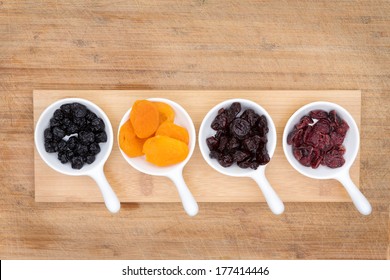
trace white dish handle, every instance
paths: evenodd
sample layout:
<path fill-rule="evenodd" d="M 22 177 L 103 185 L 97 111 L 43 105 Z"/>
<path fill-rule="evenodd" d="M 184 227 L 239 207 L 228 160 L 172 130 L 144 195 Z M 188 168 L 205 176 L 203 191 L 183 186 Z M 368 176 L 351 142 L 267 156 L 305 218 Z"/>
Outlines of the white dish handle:
<path fill-rule="evenodd" d="M 196 216 L 199 210 L 197 202 L 188 188 L 183 178 L 182 171 L 183 170 L 179 170 L 169 176 L 170 179 L 172 180 L 176 187 L 182 202 L 183 207 L 186 212 L 189 216 Z"/>
<path fill-rule="evenodd" d="M 344 186 L 344 187 L 348 193 L 352 200 L 352 201 L 359 212 L 364 215 L 368 215 L 372 213 L 372 208 L 369 202 L 366 198 L 360 191 L 356 185 L 353 182 L 350 177 L 349 171 L 345 172 L 344 172 L 339 176 L 335 178 Z"/>
<path fill-rule="evenodd" d="M 283 213 L 284 211 L 284 205 L 282 201 L 274 190 L 265 176 L 265 167 L 260 167 L 257 172 L 253 175 L 250 177 L 254 180 L 255 180 L 262 192 L 269 207 L 274 214 L 279 215 Z"/>
<path fill-rule="evenodd" d="M 103 169 L 103 167 L 101 167 L 91 173 L 90 176 L 91 177 L 96 181 L 97 185 L 98 185 L 104 200 L 106 206 L 109 211 L 113 213 L 117 213 L 120 209 L 120 203 L 116 195 L 112 189 L 105 176 Z"/>

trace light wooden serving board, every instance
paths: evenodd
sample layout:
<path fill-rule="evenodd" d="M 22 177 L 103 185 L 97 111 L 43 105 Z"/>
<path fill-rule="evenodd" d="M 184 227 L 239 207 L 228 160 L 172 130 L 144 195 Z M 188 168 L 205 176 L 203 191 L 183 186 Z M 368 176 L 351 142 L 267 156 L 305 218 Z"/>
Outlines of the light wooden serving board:
<path fill-rule="evenodd" d="M 119 90 L 35 90 L 33 94 L 34 108 L 34 121 L 35 125 L 43 110 L 56 100 L 68 97 L 78 97 L 87 99 L 95 103 L 105 111 L 112 123 L 115 138 L 112 152 L 105 166 L 105 172 L 108 180 L 122 202 L 179 202 L 179 197 L 173 184 L 168 178 L 145 175 L 132 168 L 123 158 L 119 151 L 116 136 L 119 123 L 123 115 L 132 105 L 135 100 L 153 97 L 161 97 L 170 99 L 182 105 L 188 112 L 194 121 L 197 133 L 203 118 L 209 110 L 219 102 L 232 98 L 245 98 L 255 101 L 265 108 L 273 118 L 277 130 L 278 140 L 276 151 L 266 170 L 267 178 L 280 196 L 284 202 L 342 202 L 350 200 L 341 185 L 336 180 L 316 180 L 305 177 L 293 169 L 287 161 L 283 153 L 281 141 L 284 127 L 289 117 L 299 108 L 308 103 L 316 101 L 328 101 L 337 103 L 347 109 L 355 119 L 359 128 L 361 116 L 361 92 L 357 90 L 306 91 L 199 91 Z M 198 202 L 254 202 L 265 201 L 256 183 L 249 178 L 238 178 L 228 177 L 219 173 L 207 165 L 201 155 L 197 144 L 194 154 L 184 169 L 184 179 Z M 89 177 L 75 177 L 63 175 L 46 166 L 35 149 L 34 161 L 35 179 L 35 201 L 40 202 L 103 202 L 102 198 L 98 189 L 94 182 Z M 359 186 L 360 154 L 351 169 L 351 175 L 354 182 Z"/>

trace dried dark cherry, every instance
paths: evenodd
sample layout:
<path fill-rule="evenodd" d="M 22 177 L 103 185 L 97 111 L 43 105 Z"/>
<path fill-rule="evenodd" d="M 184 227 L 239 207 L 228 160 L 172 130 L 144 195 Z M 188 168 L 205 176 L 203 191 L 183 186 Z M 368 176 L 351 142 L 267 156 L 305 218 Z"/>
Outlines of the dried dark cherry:
<path fill-rule="evenodd" d="M 266 147 L 267 139 L 266 135 L 269 131 L 266 116 L 260 116 L 251 109 L 247 109 L 239 116 L 241 109 L 241 104 L 237 102 L 233 102 L 229 108 L 221 108 L 211 124 L 211 128 L 217 131 L 215 135 L 206 139 L 206 143 L 210 151 L 210 158 L 216 159 L 222 167 L 229 167 L 235 163 L 242 168 L 247 168 L 256 169 L 261 165 L 267 164 L 270 159 Z"/>

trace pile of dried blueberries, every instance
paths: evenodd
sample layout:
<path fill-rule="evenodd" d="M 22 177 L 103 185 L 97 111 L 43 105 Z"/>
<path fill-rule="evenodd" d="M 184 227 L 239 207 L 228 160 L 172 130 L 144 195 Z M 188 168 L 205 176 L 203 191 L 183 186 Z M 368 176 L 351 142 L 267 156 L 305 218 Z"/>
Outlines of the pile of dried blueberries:
<path fill-rule="evenodd" d="M 344 156 L 345 148 L 342 144 L 349 128 L 349 125 L 339 117 L 335 110 L 330 111 L 329 113 L 323 110 L 312 110 L 309 114 L 302 117 L 299 123 L 295 124 L 293 131 L 290 132 L 287 138 L 287 143 L 292 146 L 293 155 L 301 164 L 307 167 L 318 168 L 320 164 L 333 168 L 337 168 L 343 166 L 345 162 Z M 317 120 L 315 124 L 313 120 Z"/>
<path fill-rule="evenodd" d="M 268 129 L 267 118 L 263 115 L 259 116 L 253 109 L 247 109 L 239 116 L 238 116 L 241 111 L 241 104 L 238 102 L 233 102 L 229 108 L 221 108 L 212 123 L 211 128 L 217 131 L 215 135 L 205 139 L 210 151 L 210 158 L 215 158 L 221 166 L 228 167 L 232 165 L 236 162 L 239 167 L 244 168 L 251 168 L 255 170 L 261 165 L 267 164 L 270 160 L 266 146 Z"/>
<path fill-rule="evenodd" d="M 107 135 L 105 131 L 105 125 L 104 121 L 88 109 L 85 105 L 78 103 L 70 103 L 61 105 L 54 113 L 50 120 L 50 124 L 49 128 L 45 129 L 44 134 L 45 150 L 49 153 L 58 153 L 58 159 L 64 164 L 70 162 L 73 169 L 81 169 L 85 163 L 92 164 L 95 160 L 95 156 L 101 151 L 99 143 L 107 142 Z"/>

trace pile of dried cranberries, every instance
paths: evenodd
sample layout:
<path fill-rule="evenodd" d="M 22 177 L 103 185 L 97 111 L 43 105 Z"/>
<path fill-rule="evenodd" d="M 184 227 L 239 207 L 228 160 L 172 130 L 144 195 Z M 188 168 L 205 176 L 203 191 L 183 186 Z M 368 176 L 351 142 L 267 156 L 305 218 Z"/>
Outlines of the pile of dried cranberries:
<path fill-rule="evenodd" d="M 293 155 L 302 165 L 314 168 L 318 168 L 320 164 L 333 168 L 337 168 L 343 166 L 345 162 L 344 156 L 345 148 L 342 144 L 349 128 L 349 125 L 337 115 L 336 111 L 332 110 L 329 113 L 323 110 L 312 110 L 309 114 L 302 117 L 299 123 L 295 124 L 293 131 L 290 132 L 287 138 L 287 143 L 292 146 Z"/>
<path fill-rule="evenodd" d="M 215 135 L 205 139 L 210 151 L 210 158 L 215 158 L 221 166 L 228 167 L 237 161 L 237 165 L 242 168 L 251 168 L 255 170 L 261 165 L 267 164 L 270 160 L 266 146 L 268 129 L 267 119 L 264 115 L 260 116 L 251 109 L 247 109 L 239 116 L 241 109 L 241 103 L 235 102 L 228 108 L 221 108 L 211 124 L 211 128 L 217 131 Z"/>

